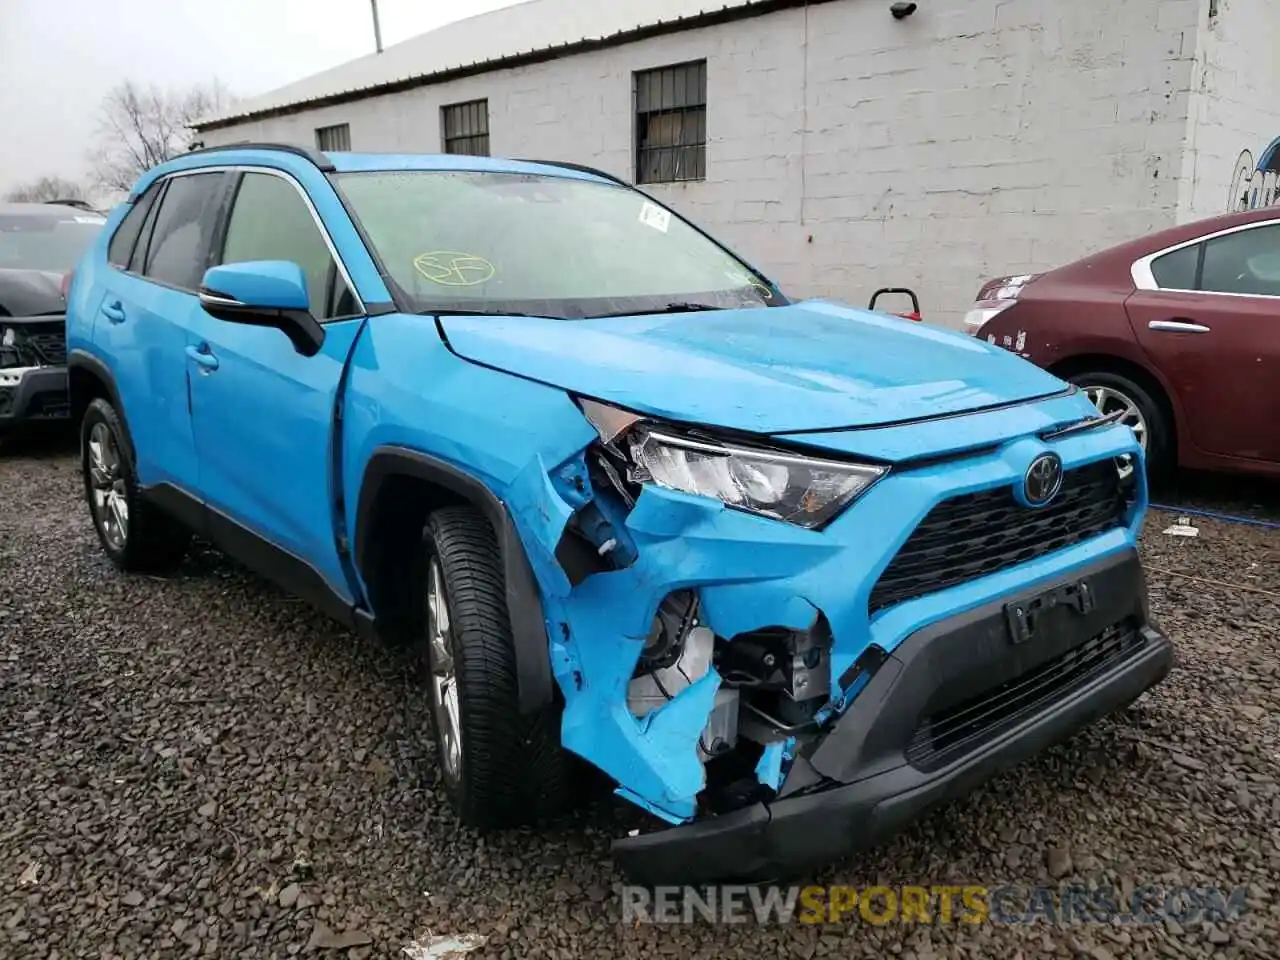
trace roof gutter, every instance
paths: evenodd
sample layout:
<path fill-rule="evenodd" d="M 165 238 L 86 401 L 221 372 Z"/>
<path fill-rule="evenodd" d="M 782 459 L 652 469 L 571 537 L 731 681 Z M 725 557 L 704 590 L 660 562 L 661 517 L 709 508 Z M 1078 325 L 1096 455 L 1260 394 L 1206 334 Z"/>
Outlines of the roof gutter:
<path fill-rule="evenodd" d="M 591 38 L 472 63 L 238 114 L 195 122 L 190 125 L 197 133 L 237 126 L 247 122 L 291 115 L 311 110 L 443 83 L 504 69 L 516 68 L 623 45 L 657 37 L 759 17 L 791 9 L 830 3 L 836 0 L 759 0 L 741 5 L 635 27 L 601 38 Z"/>

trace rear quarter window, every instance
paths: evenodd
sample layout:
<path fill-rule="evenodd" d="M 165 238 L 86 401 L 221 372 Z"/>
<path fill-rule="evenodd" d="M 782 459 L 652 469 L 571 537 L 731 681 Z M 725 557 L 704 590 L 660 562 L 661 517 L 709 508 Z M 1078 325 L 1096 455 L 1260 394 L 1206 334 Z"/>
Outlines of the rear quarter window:
<path fill-rule="evenodd" d="M 1160 289 L 1184 290 L 1196 290 L 1197 274 L 1201 247 L 1199 243 L 1164 255 L 1152 261 L 1151 267 L 1153 278 Z"/>
<path fill-rule="evenodd" d="M 153 184 L 134 204 L 118 226 L 110 242 L 108 250 L 108 259 L 110 263 L 123 269 L 127 269 L 147 214 L 159 191 L 161 185 L 157 182 Z"/>

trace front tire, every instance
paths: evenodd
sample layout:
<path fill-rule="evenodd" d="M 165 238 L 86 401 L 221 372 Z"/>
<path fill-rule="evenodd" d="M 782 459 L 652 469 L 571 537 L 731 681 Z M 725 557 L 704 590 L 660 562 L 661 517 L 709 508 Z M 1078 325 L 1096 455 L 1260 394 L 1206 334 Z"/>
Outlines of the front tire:
<path fill-rule="evenodd" d="M 451 803 L 464 824 L 484 830 L 513 826 L 551 816 L 565 808 L 571 796 L 571 760 L 559 743 L 560 711 L 558 703 L 527 716 L 519 713 L 516 665 L 499 546 L 488 519 L 471 507 L 447 507 L 432 513 L 425 528 L 415 579 L 421 614 L 414 630 L 420 665 L 425 668 L 442 779 Z"/>
<path fill-rule="evenodd" d="M 135 470 L 123 425 L 117 412 L 107 400 L 96 397 L 87 407 L 81 426 L 81 458 L 86 500 L 103 550 L 116 567 L 126 571 L 162 571 L 177 564 L 185 553 L 192 533 L 140 496 Z"/>

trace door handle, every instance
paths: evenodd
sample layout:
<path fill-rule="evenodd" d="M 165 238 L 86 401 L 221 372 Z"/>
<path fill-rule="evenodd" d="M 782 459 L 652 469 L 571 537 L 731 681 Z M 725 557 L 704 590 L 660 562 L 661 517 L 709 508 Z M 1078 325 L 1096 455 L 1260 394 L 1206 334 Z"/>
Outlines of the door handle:
<path fill-rule="evenodd" d="M 108 320 L 114 324 L 122 323 L 127 318 L 121 301 L 117 300 L 108 303 L 104 303 L 100 310 Z"/>
<path fill-rule="evenodd" d="M 1211 327 L 1183 318 L 1175 318 L 1168 320 L 1154 320 L 1149 322 L 1148 326 L 1150 330 L 1158 332 L 1187 333 L 1206 333 L 1211 332 Z"/>
<path fill-rule="evenodd" d="M 203 343 L 198 346 L 187 346 L 184 351 L 188 357 L 201 367 L 204 372 L 210 372 L 218 369 L 219 363 L 217 357 L 213 355 L 207 343 Z"/>

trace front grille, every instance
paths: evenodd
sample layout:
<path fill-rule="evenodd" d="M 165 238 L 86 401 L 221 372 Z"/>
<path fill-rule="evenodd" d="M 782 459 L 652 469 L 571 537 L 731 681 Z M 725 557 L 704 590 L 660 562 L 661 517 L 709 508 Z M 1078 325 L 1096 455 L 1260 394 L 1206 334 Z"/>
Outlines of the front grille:
<path fill-rule="evenodd" d="M 976 579 L 1074 545 L 1125 523 L 1126 497 L 1114 462 L 1109 460 L 1066 471 L 1061 491 L 1047 507 L 1025 508 L 1016 501 L 1009 487 L 958 496 L 939 503 L 918 526 L 878 580 L 870 595 L 870 612 Z"/>
<path fill-rule="evenodd" d="M 1127 621 L 1115 625 L 1076 648 L 1015 678 L 988 689 L 974 697 L 924 718 L 916 729 L 906 752 L 907 759 L 913 766 L 926 771 L 938 768 L 971 751 L 1020 720 L 1034 714 L 1048 703 L 1100 675 L 1145 646 L 1146 639 L 1133 623 Z"/>
<path fill-rule="evenodd" d="M 40 333 L 28 333 L 24 339 L 24 344 L 37 356 L 39 365 L 63 366 L 66 361 L 66 348 L 65 335 L 61 332 L 44 332 Z"/>
<path fill-rule="evenodd" d="M 8 416 L 12 414 L 16 393 L 16 389 L 9 387 L 0 387 L 0 416 Z"/>

